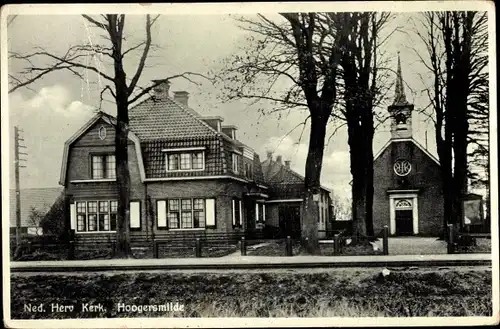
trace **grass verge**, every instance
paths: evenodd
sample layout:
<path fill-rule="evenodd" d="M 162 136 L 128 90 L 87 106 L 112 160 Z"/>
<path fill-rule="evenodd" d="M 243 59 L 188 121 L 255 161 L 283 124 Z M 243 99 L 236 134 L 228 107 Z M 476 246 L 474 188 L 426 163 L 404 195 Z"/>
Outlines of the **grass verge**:
<path fill-rule="evenodd" d="M 478 270 L 459 271 L 453 270 L 429 271 L 392 271 L 386 278 L 376 269 L 347 270 L 314 272 L 266 272 L 206 273 L 135 273 L 99 275 L 55 275 L 13 276 L 11 280 L 11 310 L 13 319 L 143 317 L 296 317 L 373 316 L 398 317 L 429 316 L 490 316 L 492 311 L 491 298 L 491 270 Z M 119 303 L 130 305 L 164 305 L 169 302 L 184 304 L 184 309 L 179 312 L 148 310 L 141 312 L 130 310 L 120 311 Z M 72 312 L 52 312 L 51 307 L 55 303 L 61 305 L 74 305 Z M 85 312 L 82 307 L 86 303 L 101 304 L 103 309 L 96 312 Z M 26 304 L 43 305 L 45 312 L 33 313 L 26 310 Z"/>

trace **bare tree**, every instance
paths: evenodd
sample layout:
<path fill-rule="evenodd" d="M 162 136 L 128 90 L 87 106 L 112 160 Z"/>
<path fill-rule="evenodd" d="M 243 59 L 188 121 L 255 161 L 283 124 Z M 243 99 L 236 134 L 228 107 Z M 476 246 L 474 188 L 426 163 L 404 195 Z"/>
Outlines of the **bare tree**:
<path fill-rule="evenodd" d="M 429 88 L 425 90 L 429 98 L 433 111 L 438 155 L 440 160 L 443 183 L 444 202 L 444 227 L 449 223 L 461 225 L 461 198 L 468 191 L 467 176 L 474 161 L 468 161 L 479 153 L 484 156 L 487 152 L 488 102 L 488 47 L 487 16 L 486 12 L 430 12 L 424 13 L 420 29 L 416 28 L 416 33 L 426 46 L 425 54 L 417 53 L 433 79 Z"/>
<path fill-rule="evenodd" d="M 318 13 L 282 13 L 276 19 L 261 15 L 255 20 L 244 18 L 239 19 L 243 29 L 252 32 L 248 40 L 248 46 L 244 49 L 245 55 L 235 55 L 225 64 L 225 68 L 219 76 L 224 85 L 224 92 L 228 99 L 250 99 L 255 103 L 263 100 L 271 102 L 275 107 L 271 112 L 286 111 L 299 109 L 308 111 L 308 118 L 310 125 L 308 153 L 305 168 L 305 192 L 301 212 L 302 243 L 307 253 L 316 253 L 318 249 L 318 229 L 316 224 L 319 211 L 315 197 L 320 192 L 320 181 L 327 123 L 329 122 L 337 96 L 337 91 L 339 55 L 338 38 L 325 24 L 326 16 Z M 279 85 L 285 85 L 285 91 L 280 90 Z"/>
<path fill-rule="evenodd" d="M 313 197 L 319 190 L 327 124 L 332 122 L 338 125 L 358 125 L 360 119 L 355 113 L 366 108 L 371 114 L 378 101 L 379 90 L 376 85 L 377 74 L 373 74 L 373 67 L 377 60 L 373 55 L 380 43 L 376 37 L 389 15 L 338 13 L 283 13 L 274 18 L 258 15 L 258 19 L 238 18 L 243 28 L 251 33 L 243 50 L 244 54 L 232 56 L 230 60 L 224 63 L 224 68 L 219 77 L 224 87 L 224 93 L 227 99 L 249 99 L 254 104 L 260 101 L 270 102 L 274 108 L 266 113 L 280 113 L 301 110 L 309 112 L 306 121 L 310 122 L 308 154 L 305 169 L 305 195 L 301 213 L 301 221 L 303 245 L 308 247 L 308 252 L 313 253 L 318 250 L 316 221 L 318 210 Z M 365 192 L 370 181 L 361 178 L 363 188 L 355 195 L 363 198 L 362 203 L 361 230 L 365 232 L 365 209 Z M 358 95 L 370 100 L 361 107 L 361 101 L 355 104 L 354 100 Z M 353 175 L 370 175 L 361 169 L 353 171 Z M 366 80 L 365 91 L 358 90 L 359 83 Z M 373 132 L 373 120 L 367 119 L 361 130 L 370 123 Z M 355 152 L 357 161 L 363 151 Z M 360 132 L 350 129 L 349 136 Z M 305 128 L 305 122 L 296 126 Z M 371 138 L 368 138 L 369 147 L 371 151 Z M 364 133 L 359 137 L 374 135 Z M 351 109 L 344 108 L 348 102 Z M 363 160 L 362 166 L 370 164 Z M 355 147 L 363 144 L 360 140 Z"/>
<path fill-rule="evenodd" d="M 64 55 L 57 55 L 38 46 L 35 52 L 28 54 L 10 53 L 11 58 L 26 61 L 29 66 L 19 74 L 23 79 L 13 77 L 11 91 L 29 84 L 47 74 L 62 70 L 69 71 L 79 78 L 83 79 L 86 72 L 94 73 L 100 81 L 107 81 L 101 92 L 101 103 L 106 92 L 112 96 L 117 109 L 115 147 L 115 151 L 118 192 L 117 233 L 115 252 L 115 257 L 131 257 L 129 224 L 130 220 L 129 202 L 130 180 L 127 146 L 128 142 L 129 122 L 128 109 L 158 85 L 170 79 L 185 77 L 189 74 L 196 74 L 187 72 L 159 80 L 144 89 L 137 84 L 145 67 L 148 56 L 152 47 L 151 29 L 160 16 L 145 15 L 144 39 L 130 47 L 126 47 L 124 31 L 125 27 L 126 15 L 112 15 L 94 17 L 83 15 L 85 23 L 101 32 L 105 42 L 101 44 L 83 44 L 70 47 Z M 129 80 L 124 67 L 125 57 L 134 52 L 140 52 L 139 62 Z M 109 60 L 112 66 L 112 74 L 105 73 L 101 66 L 101 58 Z M 45 66 L 36 65 L 36 60 L 40 61 L 44 60 L 48 62 Z"/>
<path fill-rule="evenodd" d="M 344 103 L 339 109 L 340 115 L 347 123 L 350 154 L 350 165 L 352 177 L 352 203 L 353 231 L 357 234 L 365 234 L 371 237 L 374 236 L 373 223 L 373 196 L 374 192 L 373 183 L 374 178 L 373 165 L 373 138 L 375 130 L 375 108 L 385 95 L 383 82 L 387 77 L 381 65 L 379 48 L 383 45 L 390 35 L 381 40 L 381 31 L 386 25 L 391 16 L 387 13 L 363 12 L 365 13 L 342 13 L 332 17 L 332 24 L 337 24 L 339 29 L 344 29 L 345 33 L 340 33 L 340 43 L 342 47 L 340 64 L 342 68 L 341 74 L 343 82 L 342 94 Z"/>

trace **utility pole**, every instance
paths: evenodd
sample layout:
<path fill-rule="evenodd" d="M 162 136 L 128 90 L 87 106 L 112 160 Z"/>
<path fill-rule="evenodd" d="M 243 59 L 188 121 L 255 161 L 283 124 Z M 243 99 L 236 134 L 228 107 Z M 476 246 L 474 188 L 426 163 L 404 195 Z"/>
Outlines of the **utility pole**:
<path fill-rule="evenodd" d="M 21 148 L 27 148 L 19 143 L 25 140 L 20 136 L 20 132 L 24 132 L 17 127 L 19 126 L 14 126 L 14 142 L 15 164 L 15 182 L 16 204 L 16 246 L 18 251 L 21 245 L 21 209 L 20 172 L 20 168 L 25 168 L 26 166 L 21 165 L 19 161 L 27 161 L 20 156 L 28 154 L 20 151 Z"/>

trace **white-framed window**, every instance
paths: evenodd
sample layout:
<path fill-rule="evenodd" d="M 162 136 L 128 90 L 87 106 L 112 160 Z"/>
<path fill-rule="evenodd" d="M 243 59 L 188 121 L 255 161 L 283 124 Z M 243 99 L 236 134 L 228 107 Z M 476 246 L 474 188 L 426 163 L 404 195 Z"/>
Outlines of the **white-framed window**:
<path fill-rule="evenodd" d="M 204 152 L 198 152 L 170 152 L 166 154 L 166 167 L 167 171 L 189 171 L 204 170 L 205 161 L 204 160 Z"/>
<path fill-rule="evenodd" d="M 207 200 L 212 200 L 214 199 L 192 198 L 187 198 L 183 199 L 179 199 L 157 200 L 157 225 L 159 228 L 182 229 L 205 228 L 207 220 L 207 210 L 210 210 L 210 219 L 215 218 L 214 211 L 214 202 L 209 202 L 210 209 L 207 209 Z"/>
<path fill-rule="evenodd" d="M 239 227 L 240 229 L 243 225 L 242 208 L 242 203 L 241 199 L 233 198 L 232 203 L 232 218 L 233 228 Z"/>
<path fill-rule="evenodd" d="M 116 200 L 100 200 L 98 201 L 79 201 L 75 202 L 76 205 L 71 207 L 71 216 L 76 216 L 76 232 L 111 232 L 116 230 L 116 226 L 118 203 Z"/>
<path fill-rule="evenodd" d="M 116 179 L 116 162 L 115 155 L 109 154 L 100 154 L 96 155 L 91 155 L 91 173 L 92 179 Z"/>
<path fill-rule="evenodd" d="M 238 173 L 239 171 L 239 155 L 235 153 L 232 153 L 232 170 L 234 173 Z"/>

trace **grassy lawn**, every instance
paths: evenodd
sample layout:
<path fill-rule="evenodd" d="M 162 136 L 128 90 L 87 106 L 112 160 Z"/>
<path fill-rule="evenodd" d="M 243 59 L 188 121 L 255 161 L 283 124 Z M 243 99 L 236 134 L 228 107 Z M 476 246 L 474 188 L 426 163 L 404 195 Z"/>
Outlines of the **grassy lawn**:
<path fill-rule="evenodd" d="M 320 271 L 316 270 L 294 271 L 287 270 L 251 272 L 247 271 L 219 273 L 175 272 L 89 274 L 67 275 L 13 275 L 11 282 L 11 310 L 13 319 L 121 317 L 235 317 L 239 316 L 262 317 L 375 316 L 398 317 L 425 316 L 491 316 L 491 269 L 394 270 L 386 277 L 381 276 L 381 269 L 340 269 Z M 165 304 L 170 302 L 184 305 L 183 311 L 175 312 L 152 310 L 141 312 L 118 310 L 119 303 L 130 305 L 152 305 Z M 72 312 L 50 312 L 51 303 L 75 306 Z M 99 312 L 85 312 L 81 310 L 83 303 L 103 304 L 103 310 Z M 43 313 L 30 313 L 25 310 L 25 303 L 37 305 L 43 304 L 46 309 Z"/>
<path fill-rule="evenodd" d="M 286 244 L 284 240 L 282 241 L 271 241 L 267 244 L 259 247 L 255 249 L 249 248 L 247 250 L 247 255 L 252 256 L 286 256 Z M 301 250 L 300 244 L 295 241 L 292 244 L 292 252 L 294 256 L 300 254 Z"/>
<path fill-rule="evenodd" d="M 461 253 L 461 252 L 466 253 L 491 253 L 491 239 L 481 238 L 477 238 L 476 241 L 476 245 L 473 246 L 463 247 L 458 246 L 456 252 Z"/>
<path fill-rule="evenodd" d="M 39 250 L 32 251 L 34 252 L 24 254 L 16 261 L 60 260 L 67 260 L 67 251 L 55 252 Z M 195 251 L 194 247 L 177 247 L 161 246 L 159 249 L 159 258 L 195 258 Z M 105 259 L 111 259 L 112 257 L 111 249 L 107 248 L 102 250 L 90 249 L 75 250 L 75 259 L 80 260 Z M 232 253 L 238 250 L 238 245 L 222 245 L 202 246 L 202 257 L 221 257 Z M 133 256 L 138 259 L 153 258 L 153 253 L 152 248 L 133 248 L 132 249 Z"/>

